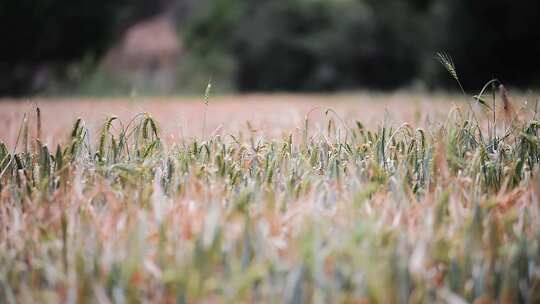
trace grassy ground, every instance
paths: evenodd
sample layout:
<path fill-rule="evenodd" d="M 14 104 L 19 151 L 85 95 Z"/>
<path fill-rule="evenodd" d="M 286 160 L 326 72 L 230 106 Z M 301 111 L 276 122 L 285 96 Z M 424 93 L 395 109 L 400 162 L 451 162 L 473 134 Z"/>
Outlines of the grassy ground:
<path fill-rule="evenodd" d="M 160 100 L 155 102 L 40 100 L 36 104 L 5 101 L 0 104 L 0 186 L 0 302 L 151 302 L 210 303 L 240 302 L 287 303 L 535 303 L 540 301 L 540 196 L 538 118 L 534 107 L 520 107 L 522 98 L 515 98 L 514 105 L 496 100 L 496 108 L 474 104 L 474 116 L 462 98 L 406 95 L 378 96 L 282 96 L 278 95 L 212 99 L 206 109 L 202 101 Z"/>

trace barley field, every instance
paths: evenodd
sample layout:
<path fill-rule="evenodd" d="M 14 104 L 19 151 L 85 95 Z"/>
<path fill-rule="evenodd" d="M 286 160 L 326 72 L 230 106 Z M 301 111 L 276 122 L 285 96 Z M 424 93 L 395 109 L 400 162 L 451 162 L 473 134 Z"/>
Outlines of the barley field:
<path fill-rule="evenodd" d="M 0 303 L 468 303 L 540 303 L 540 141 L 536 97 L 509 94 L 502 88 L 500 92 L 472 97 L 461 96 L 400 94 L 361 94 L 320 96 L 258 95 L 194 98 L 62 99 L 0 100 Z"/>

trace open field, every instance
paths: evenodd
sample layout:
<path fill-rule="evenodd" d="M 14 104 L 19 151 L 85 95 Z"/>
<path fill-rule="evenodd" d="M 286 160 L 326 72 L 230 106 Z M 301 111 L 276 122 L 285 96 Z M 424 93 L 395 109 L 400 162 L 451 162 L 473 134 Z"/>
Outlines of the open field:
<path fill-rule="evenodd" d="M 314 110 L 310 115 L 313 131 L 325 127 L 326 118 L 324 113 L 327 108 L 335 109 L 343 119 L 353 124 L 357 119 L 368 126 L 376 127 L 385 117 L 397 123 L 407 122 L 413 125 L 422 124 L 429 115 L 433 121 L 441 117 L 445 118 L 454 101 L 460 103 L 460 98 L 451 98 L 443 95 L 430 97 L 418 95 L 398 94 L 377 96 L 369 95 L 304 96 L 300 95 L 257 95 L 222 97 L 211 98 L 207 110 L 206 132 L 210 135 L 214 133 L 225 134 L 251 134 L 248 129 L 247 121 L 257 130 L 258 135 L 274 138 L 290 132 L 296 133 L 296 129 L 303 127 L 305 115 Z M 106 117 L 114 115 L 126 121 L 139 113 L 148 112 L 159 122 L 163 139 L 170 140 L 172 135 L 174 139 L 202 137 L 204 104 L 202 98 L 181 98 L 93 99 L 84 98 L 74 99 L 37 99 L 29 101 L 0 100 L 0 138 L 12 145 L 15 141 L 17 132 L 25 112 L 31 115 L 36 105 L 40 106 L 42 114 L 42 141 L 55 145 L 59 140 L 66 139 L 66 130 L 71 128 L 76 119 L 80 117 L 86 122 L 86 126 L 92 131 L 98 132 Z"/>
<path fill-rule="evenodd" d="M 519 107 L 525 97 L 515 97 L 512 105 L 497 96 L 496 105 L 474 105 L 474 117 L 462 97 L 426 96 L 398 94 L 374 96 L 252 96 L 211 98 L 207 107 L 202 100 L 69 100 L 1 101 L 0 109 L 0 302 L 4 303 L 136 303 L 140 302 L 177 303 L 540 303 L 540 124 L 534 106 Z"/>

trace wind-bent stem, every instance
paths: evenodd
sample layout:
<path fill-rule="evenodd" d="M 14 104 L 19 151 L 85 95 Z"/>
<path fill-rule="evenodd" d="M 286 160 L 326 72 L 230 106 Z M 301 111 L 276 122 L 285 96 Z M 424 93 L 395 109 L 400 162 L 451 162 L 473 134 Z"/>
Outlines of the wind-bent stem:
<path fill-rule="evenodd" d="M 496 120 L 496 98 L 495 89 L 495 85 L 493 82 L 491 86 L 492 88 L 492 94 L 493 114 L 493 127 L 492 125 L 493 131 L 493 137 L 496 141 L 497 137 Z"/>

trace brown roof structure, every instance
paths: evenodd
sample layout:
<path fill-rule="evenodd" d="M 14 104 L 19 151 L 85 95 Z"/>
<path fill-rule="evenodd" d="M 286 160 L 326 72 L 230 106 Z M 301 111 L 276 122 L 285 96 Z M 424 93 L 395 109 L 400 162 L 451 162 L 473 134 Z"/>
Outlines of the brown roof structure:
<path fill-rule="evenodd" d="M 166 90 L 172 89 L 174 86 L 178 66 L 182 51 L 182 44 L 173 18 L 167 14 L 162 14 L 151 19 L 138 23 L 127 30 L 117 46 L 110 50 L 103 61 L 102 65 L 106 71 L 121 78 L 126 79 L 136 87 L 144 86 L 149 84 L 156 87 Z"/>
<path fill-rule="evenodd" d="M 125 55 L 130 56 L 146 56 L 150 57 L 154 56 L 171 55 L 177 55 L 181 50 L 180 42 L 178 36 L 174 23 L 171 19 L 164 16 L 160 16 L 140 23 L 135 25 L 126 32 L 123 40 L 122 49 Z"/>

